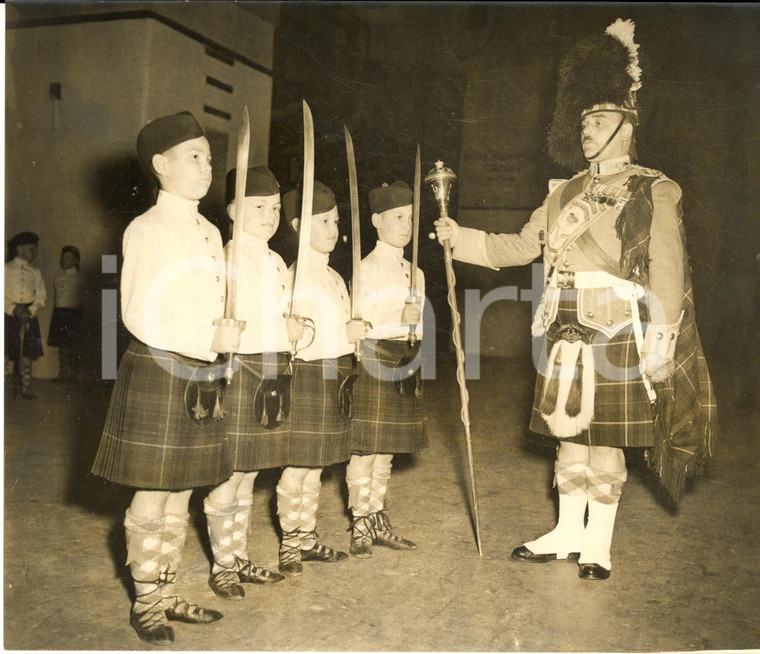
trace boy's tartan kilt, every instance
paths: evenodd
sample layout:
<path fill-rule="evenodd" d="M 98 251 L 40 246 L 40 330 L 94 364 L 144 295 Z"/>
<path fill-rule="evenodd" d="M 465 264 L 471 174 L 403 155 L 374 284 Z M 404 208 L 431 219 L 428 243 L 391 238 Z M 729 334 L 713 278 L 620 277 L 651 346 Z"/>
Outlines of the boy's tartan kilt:
<path fill-rule="evenodd" d="M 213 368 L 218 374 L 220 367 L 152 348 L 133 340 L 120 363 L 99 448 L 91 471 L 110 481 L 141 489 L 178 491 L 195 487 L 218 484 L 229 478 L 233 470 L 222 420 L 208 419 L 204 428 L 194 424 L 186 411 L 185 392 L 188 385 L 188 372 L 193 371 L 197 378 Z"/>
<path fill-rule="evenodd" d="M 224 421 L 234 468 L 237 471 L 253 471 L 288 465 L 290 446 L 290 418 L 289 393 L 286 404 L 284 399 L 282 409 L 287 415 L 285 420 L 272 429 L 265 428 L 257 417 L 254 405 L 259 388 L 265 375 L 270 379 L 263 384 L 283 384 L 288 382 L 283 376 L 288 366 L 289 355 L 285 353 L 269 353 L 265 354 L 247 354 L 235 355 L 239 364 L 231 385 L 227 387 L 225 397 L 227 413 Z M 276 413 L 277 409 L 269 405 L 270 412 Z"/>
<path fill-rule="evenodd" d="M 423 412 L 423 397 L 410 394 L 400 397 L 389 377 L 400 359 L 410 353 L 407 340 L 374 340 L 368 339 L 363 342 L 360 372 L 353 389 L 352 432 L 352 452 L 359 454 L 384 453 L 408 453 L 415 452 L 427 446 Z"/>
<path fill-rule="evenodd" d="M 352 355 L 345 355 L 335 359 L 324 359 L 312 361 L 295 360 L 291 397 L 291 433 L 288 465 L 302 467 L 321 467 L 350 459 L 351 423 L 339 415 L 337 401 L 339 384 L 351 371 Z"/>

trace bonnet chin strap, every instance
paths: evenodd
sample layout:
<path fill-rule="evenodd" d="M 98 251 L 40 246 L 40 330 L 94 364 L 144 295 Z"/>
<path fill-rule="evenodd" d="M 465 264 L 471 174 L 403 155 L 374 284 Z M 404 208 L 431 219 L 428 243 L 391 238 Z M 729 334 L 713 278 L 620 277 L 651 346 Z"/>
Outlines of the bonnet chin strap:
<path fill-rule="evenodd" d="M 586 116 L 595 113 L 601 113 L 602 111 L 609 112 L 613 112 L 621 114 L 621 120 L 620 122 L 611 135 L 599 151 L 590 157 L 585 157 L 587 161 L 592 161 L 601 155 L 607 148 L 619 132 L 625 122 L 626 112 L 609 109 L 605 109 L 597 112 L 589 112 Z"/>

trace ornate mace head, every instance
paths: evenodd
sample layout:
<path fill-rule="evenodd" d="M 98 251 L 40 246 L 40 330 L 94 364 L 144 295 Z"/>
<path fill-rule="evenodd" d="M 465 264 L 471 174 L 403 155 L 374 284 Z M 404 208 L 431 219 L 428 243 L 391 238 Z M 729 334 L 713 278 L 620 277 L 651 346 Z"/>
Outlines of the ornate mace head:
<path fill-rule="evenodd" d="M 439 207 L 441 217 L 444 218 L 448 217 L 448 207 L 450 190 L 454 182 L 457 178 L 456 174 L 449 168 L 444 166 L 444 162 L 439 160 L 435 164 L 435 168 L 428 173 L 425 178 L 425 182 L 430 184 Z"/>

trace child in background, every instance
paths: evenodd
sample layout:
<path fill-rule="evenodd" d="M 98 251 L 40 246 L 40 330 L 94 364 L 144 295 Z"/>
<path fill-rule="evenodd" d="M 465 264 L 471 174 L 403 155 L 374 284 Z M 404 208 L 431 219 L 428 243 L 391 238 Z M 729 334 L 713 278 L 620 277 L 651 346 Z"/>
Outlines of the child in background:
<path fill-rule="evenodd" d="M 21 232 L 12 238 L 8 245 L 8 261 L 4 268 L 5 280 L 5 356 L 14 363 L 14 375 L 20 379 L 21 396 L 25 399 L 35 399 L 36 395 L 31 391 L 32 362 L 43 356 L 42 342 L 37 313 L 46 303 L 46 291 L 44 281 L 40 270 L 32 265 L 36 257 L 39 238 L 34 232 Z"/>
<path fill-rule="evenodd" d="M 68 382 L 77 380 L 79 357 L 84 335 L 84 326 L 82 305 L 86 284 L 86 278 L 80 271 L 80 254 L 78 249 L 70 244 L 62 248 L 60 259 L 61 272 L 54 279 L 54 309 L 51 319 L 47 345 L 59 348 L 59 372 L 55 382 Z"/>

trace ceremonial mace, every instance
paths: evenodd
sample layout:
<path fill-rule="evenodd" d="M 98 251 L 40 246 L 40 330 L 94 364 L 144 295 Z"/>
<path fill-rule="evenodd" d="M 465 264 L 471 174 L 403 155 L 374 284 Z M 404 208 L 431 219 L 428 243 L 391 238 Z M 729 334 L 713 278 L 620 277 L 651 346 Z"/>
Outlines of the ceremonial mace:
<path fill-rule="evenodd" d="M 464 425 L 471 500 L 471 512 L 474 525 L 478 554 L 482 556 L 481 542 L 479 525 L 478 502 L 471 438 L 469 410 L 469 395 L 466 387 L 465 370 L 465 361 L 460 328 L 460 317 L 457 305 L 455 288 L 456 280 L 453 268 L 451 247 L 448 239 L 443 242 L 445 267 L 448 290 L 448 302 L 451 310 L 452 324 L 452 336 L 457 358 L 457 380 L 460 392 L 461 408 L 460 416 Z M 442 161 L 437 161 L 434 167 L 425 178 L 425 182 L 430 184 L 439 208 L 441 219 L 448 218 L 448 207 L 450 190 L 457 176 L 450 168 L 445 167 Z"/>

